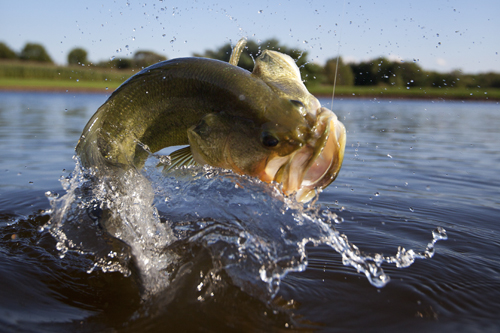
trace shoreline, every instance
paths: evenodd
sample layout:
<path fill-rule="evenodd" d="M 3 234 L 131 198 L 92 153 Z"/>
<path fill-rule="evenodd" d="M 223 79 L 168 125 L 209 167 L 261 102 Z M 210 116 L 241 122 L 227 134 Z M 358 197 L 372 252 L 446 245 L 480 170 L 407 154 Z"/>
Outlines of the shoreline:
<path fill-rule="evenodd" d="M 6 87 L 4 86 L 0 86 L 0 92 L 29 92 L 52 93 L 62 93 L 66 92 L 77 93 L 95 93 L 110 94 L 116 89 L 95 88 L 78 88 L 70 87 L 66 88 L 60 87 L 49 87 L 51 86 L 43 87 L 37 87 L 15 86 Z"/>
<path fill-rule="evenodd" d="M 448 95 L 446 94 L 440 95 L 428 94 L 430 95 L 418 94 L 419 95 L 402 93 L 400 94 L 392 94 L 389 92 L 385 94 L 369 93 L 365 93 L 361 94 L 353 93 L 346 94 L 337 92 L 334 97 L 337 99 L 359 99 L 382 100 L 437 100 L 444 101 L 448 100 L 459 101 L 471 101 L 492 102 L 496 102 L 500 101 L 500 98 L 476 95 Z M 0 92 L 23 92 L 56 93 L 68 93 L 83 94 L 87 93 L 98 94 L 112 94 L 116 89 L 116 88 L 78 87 L 71 86 L 67 87 L 53 86 L 0 86 Z M 318 98 L 331 98 L 332 94 L 318 93 L 314 93 L 314 88 L 312 94 Z"/>

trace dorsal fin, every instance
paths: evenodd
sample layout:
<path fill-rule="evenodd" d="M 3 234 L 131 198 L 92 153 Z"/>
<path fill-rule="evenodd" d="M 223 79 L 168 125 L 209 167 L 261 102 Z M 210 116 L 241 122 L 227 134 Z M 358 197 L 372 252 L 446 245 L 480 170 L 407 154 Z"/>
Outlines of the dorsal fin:
<path fill-rule="evenodd" d="M 237 42 L 237 43 L 233 49 L 230 58 L 229 63 L 232 65 L 237 66 L 243 50 L 247 42 L 246 39 L 242 38 Z"/>

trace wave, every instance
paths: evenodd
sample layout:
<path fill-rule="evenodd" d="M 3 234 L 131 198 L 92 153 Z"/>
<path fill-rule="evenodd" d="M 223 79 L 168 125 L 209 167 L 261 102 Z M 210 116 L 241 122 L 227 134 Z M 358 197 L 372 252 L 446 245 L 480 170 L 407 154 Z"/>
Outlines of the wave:
<path fill-rule="evenodd" d="M 234 285 L 246 293 L 265 302 L 272 300 L 279 290 L 281 281 L 290 272 L 304 271 L 308 265 L 306 244 L 327 244 L 341 255 L 343 264 L 365 274 L 371 285 L 381 288 L 391 280 L 381 267 L 384 262 L 407 268 L 417 259 L 431 258 L 434 254 L 434 245 L 438 240 L 447 239 L 446 231 L 439 227 L 432 232 L 432 238 L 423 254 L 400 247 L 394 256 L 364 253 L 343 234 L 336 231 L 335 224 L 343 222 L 340 211 L 317 204 L 315 200 L 307 204 L 298 203 L 294 198 L 283 195 L 279 185 L 264 183 L 254 178 L 237 175 L 230 171 L 206 166 L 188 166 L 164 173 L 163 166 L 169 163 L 168 156 L 151 155 L 142 171 L 130 170 L 118 178 L 111 175 L 99 176 L 94 172 L 82 169 L 76 157 L 75 171 L 61 182 L 66 193 L 62 196 L 50 192 L 46 194 L 51 203 L 51 218 L 45 226 L 57 240 L 57 248 L 62 257 L 69 251 L 92 257 L 93 264 L 88 268 L 88 274 L 97 269 L 106 272 L 120 272 L 126 276 L 138 275 L 145 299 L 169 288 L 178 288 L 175 281 L 188 275 L 199 276 L 192 288 L 197 288 L 199 302 L 212 296 L 214 287 L 222 282 Z M 201 252 L 206 253 L 201 263 L 197 261 Z"/>

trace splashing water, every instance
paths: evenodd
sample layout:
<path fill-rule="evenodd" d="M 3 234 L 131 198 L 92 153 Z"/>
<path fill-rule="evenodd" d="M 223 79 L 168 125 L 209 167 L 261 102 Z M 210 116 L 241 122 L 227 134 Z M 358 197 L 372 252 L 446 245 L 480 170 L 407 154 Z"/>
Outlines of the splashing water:
<path fill-rule="evenodd" d="M 82 170 L 78 163 L 73 174 L 62 182 L 67 193 L 62 197 L 52 194 L 48 195 L 52 206 L 51 218 L 47 226 L 58 242 L 57 247 L 63 257 L 67 250 L 93 256 L 93 265 L 87 270 L 118 271 L 126 275 L 131 275 L 131 265 L 137 267 L 146 296 L 156 293 L 168 287 L 180 264 L 189 261 L 187 254 L 195 247 L 206 249 L 210 255 L 213 268 L 208 272 L 199 272 L 206 278 L 197 286 L 198 290 L 211 290 L 206 286 L 215 281 L 209 278 L 223 271 L 235 285 L 247 293 L 264 301 L 270 301 L 279 290 L 281 280 L 290 272 L 300 272 L 307 268 L 306 244 L 327 244 L 342 256 L 343 264 L 365 274 L 372 285 L 382 287 L 390 280 L 381 267 L 384 262 L 394 264 L 398 267 L 408 267 L 417 259 L 430 258 L 434 255 L 434 243 L 447 237 L 443 228 L 436 229 L 424 253 L 399 248 L 395 256 L 386 257 L 381 254 L 366 255 L 332 226 L 343 219 L 329 208 L 321 207 L 314 202 L 304 205 L 283 195 L 278 185 L 264 183 L 257 179 L 237 175 L 227 170 L 194 166 L 178 169 L 164 174 L 158 164 L 169 164 L 168 158 L 155 155 L 150 157 L 142 172 L 129 172 L 119 179 L 108 177 L 99 179 L 93 174 Z"/>

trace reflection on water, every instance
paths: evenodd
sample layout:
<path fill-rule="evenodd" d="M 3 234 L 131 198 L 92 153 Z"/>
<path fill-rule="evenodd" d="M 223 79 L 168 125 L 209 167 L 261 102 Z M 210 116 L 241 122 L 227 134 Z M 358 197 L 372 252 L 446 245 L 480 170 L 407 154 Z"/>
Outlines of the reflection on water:
<path fill-rule="evenodd" d="M 66 201 L 58 179 L 74 169 L 73 149 L 82 127 L 106 97 L 99 95 L 31 94 L 0 93 L 0 155 L 0 262 L 2 289 L 0 304 L 3 315 L 0 322 L 6 330 L 47 331 L 122 331 L 199 330 L 226 331 L 236 327 L 250 331 L 291 327 L 324 330 L 357 330 L 368 327 L 386 330 L 496 330 L 500 325 L 498 318 L 500 280 L 498 246 L 499 181 L 495 167 L 499 161 L 498 142 L 499 105 L 495 103 L 472 103 L 413 101 L 336 101 L 333 109 L 349 130 L 344 165 L 337 180 L 321 194 L 316 206 L 300 207 L 280 196 L 276 189 L 256 181 L 212 170 L 188 169 L 166 178 L 155 168 L 153 159 L 144 173 L 129 179 L 129 192 L 113 197 L 113 188 L 88 188 L 88 180 L 77 173 L 63 183 L 76 197 Z M 376 288 L 344 258 L 358 254 L 366 263 L 379 264 L 392 280 L 382 288 Z M 442 237 L 437 226 L 446 229 L 449 240 L 437 243 L 433 259 L 416 261 L 404 270 L 381 260 L 396 257 L 402 263 L 412 256 L 410 249 L 425 256 L 433 240 Z M 121 213 L 105 217 L 126 225 L 119 236 L 126 243 L 106 236 L 99 223 L 102 202 Z M 56 214 L 33 213 L 51 208 L 45 195 L 47 191 L 56 211 L 70 213 L 57 222 Z M 62 232 L 53 237 L 45 227 L 51 218 L 58 223 Z M 71 236 L 61 243 L 62 234 Z"/>

